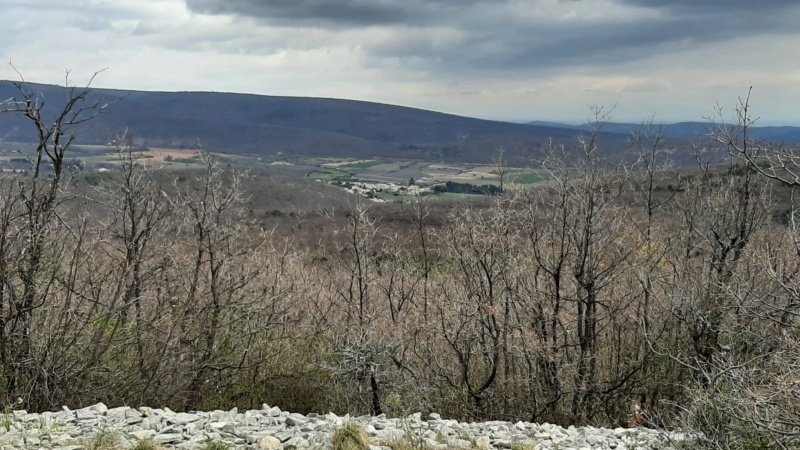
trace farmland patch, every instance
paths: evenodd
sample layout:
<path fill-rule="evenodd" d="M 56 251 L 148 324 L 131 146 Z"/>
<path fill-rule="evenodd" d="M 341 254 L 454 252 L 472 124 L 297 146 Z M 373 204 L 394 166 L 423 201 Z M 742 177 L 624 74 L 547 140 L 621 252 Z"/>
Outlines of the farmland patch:
<path fill-rule="evenodd" d="M 308 177 L 313 179 L 327 181 L 350 178 L 351 174 L 350 173 L 336 169 L 326 168 L 328 169 L 324 169 L 316 170 L 308 174 Z"/>

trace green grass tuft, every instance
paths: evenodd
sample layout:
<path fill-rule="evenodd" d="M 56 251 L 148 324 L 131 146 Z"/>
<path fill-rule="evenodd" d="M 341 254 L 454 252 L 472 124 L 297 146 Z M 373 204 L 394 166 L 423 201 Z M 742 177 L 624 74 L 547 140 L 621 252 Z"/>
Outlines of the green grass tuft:
<path fill-rule="evenodd" d="M 223 442 L 211 440 L 207 440 L 201 450 L 230 450 L 231 448 L 229 445 Z"/>
<path fill-rule="evenodd" d="M 162 446 L 151 439 L 142 439 L 144 440 L 139 440 L 136 444 L 132 446 L 129 450 L 167 450 L 166 447 Z"/>

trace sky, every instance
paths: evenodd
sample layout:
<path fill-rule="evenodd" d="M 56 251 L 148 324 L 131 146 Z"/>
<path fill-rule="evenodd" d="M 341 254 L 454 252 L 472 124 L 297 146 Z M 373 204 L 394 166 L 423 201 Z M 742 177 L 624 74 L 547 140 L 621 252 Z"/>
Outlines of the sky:
<path fill-rule="evenodd" d="M 64 85 L 69 70 L 70 84 L 85 84 L 97 70 L 94 87 L 141 90 L 238 92 L 268 95 L 342 98 L 402 105 L 480 118 L 521 122 L 535 120 L 581 123 L 591 118 L 591 106 L 613 109 L 613 122 L 639 122 L 654 117 L 657 122 L 698 121 L 714 116 L 717 104 L 728 121 L 738 100 L 752 85 L 751 110 L 761 125 L 800 125 L 800 2 L 793 0 L 185 0 L 0 0 L 0 59 L 0 78 Z"/>

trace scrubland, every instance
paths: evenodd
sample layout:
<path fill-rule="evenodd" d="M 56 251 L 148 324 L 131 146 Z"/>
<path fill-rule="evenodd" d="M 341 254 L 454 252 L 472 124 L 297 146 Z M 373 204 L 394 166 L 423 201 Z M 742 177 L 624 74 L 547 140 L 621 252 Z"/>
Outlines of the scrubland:
<path fill-rule="evenodd" d="M 262 189 L 264 179 L 222 167 L 212 154 L 200 153 L 205 169 L 170 175 L 138 163 L 123 138 L 117 142 L 120 171 L 84 184 L 58 167 L 69 146 L 56 141 L 42 153 L 55 170 L 5 176 L 0 209 L 0 401 L 36 410 L 95 404 L 166 406 L 176 410 L 251 408 L 266 403 L 293 411 L 397 415 L 430 410 L 463 420 L 509 419 L 609 426 L 641 424 L 698 431 L 708 444 L 721 448 L 796 446 L 800 427 L 800 394 L 798 332 L 800 237 L 794 205 L 788 150 L 770 153 L 747 140 L 746 116 L 742 126 L 715 136 L 730 152 L 729 164 L 679 173 L 661 170 L 659 133 L 640 132 L 633 141 L 641 156 L 633 166 L 609 165 L 592 134 L 576 142 L 578 158 L 554 146 L 542 164 L 549 182 L 531 186 L 508 186 L 503 194 L 471 202 L 432 202 L 422 195 L 404 204 L 380 205 L 332 193 L 336 206 L 266 214 L 255 208 L 254 198 L 296 195 L 308 184 Z"/>

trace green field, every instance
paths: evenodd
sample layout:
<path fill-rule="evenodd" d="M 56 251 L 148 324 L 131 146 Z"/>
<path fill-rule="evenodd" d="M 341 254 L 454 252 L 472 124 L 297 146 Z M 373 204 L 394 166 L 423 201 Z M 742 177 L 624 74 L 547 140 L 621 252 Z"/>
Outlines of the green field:
<path fill-rule="evenodd" d="M 269 164 L 275 162 L 283 162 L 287 161 L 287 158 L 283 155 L 266 155 L 264 156 L 258 157 L 259 161 Z"/>
<path fill-rule="evenodd" d="M 322 169 L 311 172 L 306 176 L 310 177 L 308 178 L 328 181 L 332 180 L 349 178 L 352 175 L 349 173 L 341 170 L 333 169 Z"/>
<path fill-rule="evenodd" d="M 515 183 L 524 184 L 533 184 L 546 181 L 550 178 L 545 174 L 541 174 L 536 172 L 529 172 L 531 173 L 519 174 L 520 175 L 514 174 L 510 176 L 510 180 Z"/>
<path fill-rule="evenodd" d="M 342 168 L 353 169 L 364 169 L 375 166 L 383 164 L 383 161 L 365 161 L 367 162 L 362 162 L 350 164 L 338 166 Z"/>
<path fill-rule="evenodd" d="M 507 173 L 505 179 L 507 183 L 530 184 L 540 183 L 549 179 L 548 175 L 543 173 L 519 170 Z M 497 185 L 501 179 L 498 176 L 489 178 L 473 181 L 474 184 L 492 184 Z"/>

